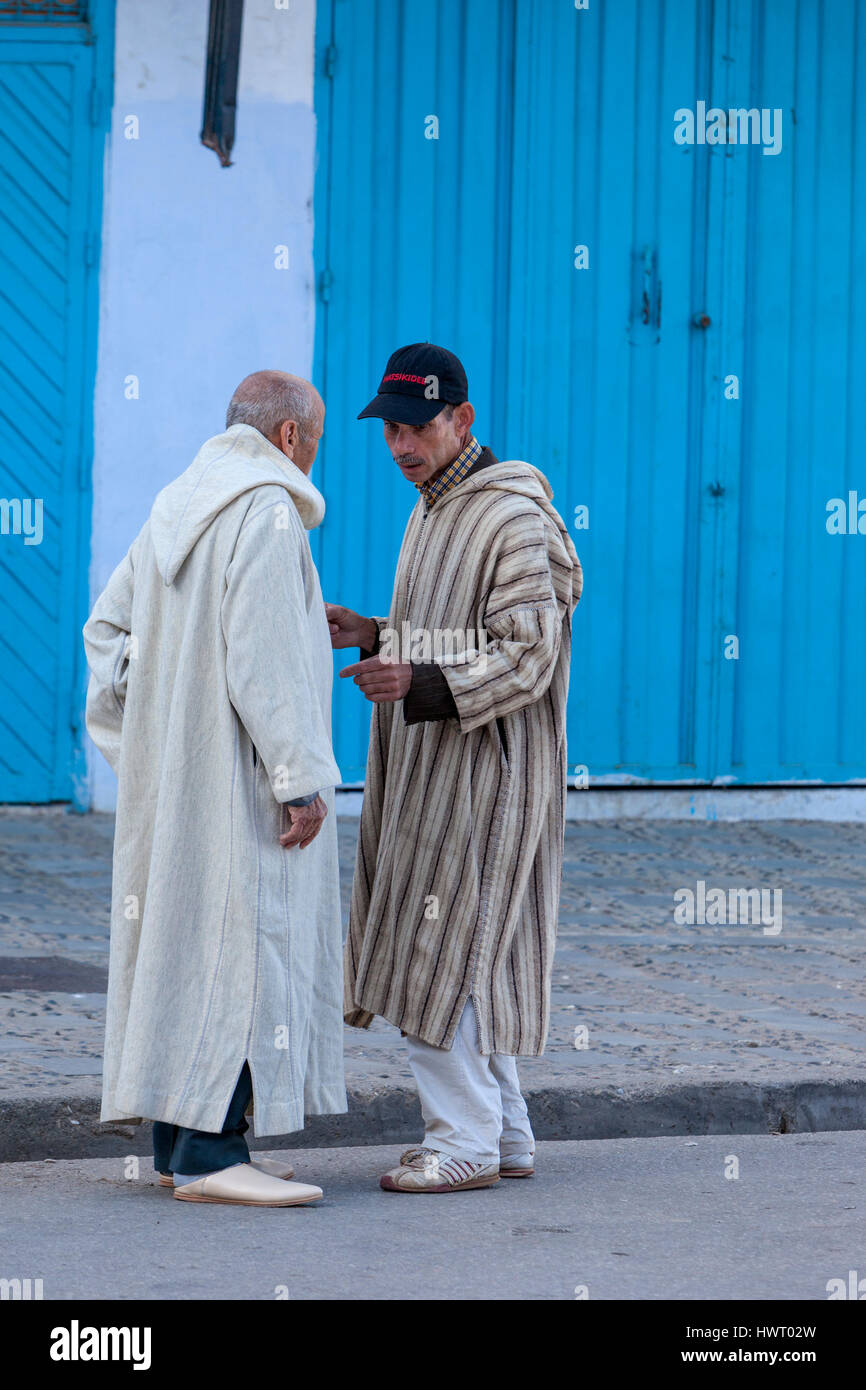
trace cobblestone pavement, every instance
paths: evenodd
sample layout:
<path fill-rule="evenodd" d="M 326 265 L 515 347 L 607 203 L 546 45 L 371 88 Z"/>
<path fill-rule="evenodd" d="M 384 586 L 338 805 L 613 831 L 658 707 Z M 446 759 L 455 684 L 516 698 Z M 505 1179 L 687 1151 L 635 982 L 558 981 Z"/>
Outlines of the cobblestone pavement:
<path fill-rule="evenodd" d="M 521 1061 L 523 1083 L 540 1087 L 555 1079 L 590 1085 L 680 1079 L 866 1076 L 863 1047 L 866 992 L 861 961 L 866 904 L 866 833 L 859 823 L 605 821 L 569 824 L 548 1048 L 544 1058 Z M 74 815 L 59 807 L 37 809 L 0 807 L 0 1027 L 4 1036 L 0 1094 L 97 1094 L 101 1069 L 113 817 L 104 814 Z M 675 894 L 702 881 L 708 890 L 761 889 L 782 894 L 781 931 L 758 922 L 682 925 L 674 919 Z M 410 1078 L 400 1032 L 378 1019 L 370 1031 L 346 1030 L 347 1081 L 387 1082 Z M 339 824 L 344 905 L 348 905 L 358 821 L 346 819 Z"/>

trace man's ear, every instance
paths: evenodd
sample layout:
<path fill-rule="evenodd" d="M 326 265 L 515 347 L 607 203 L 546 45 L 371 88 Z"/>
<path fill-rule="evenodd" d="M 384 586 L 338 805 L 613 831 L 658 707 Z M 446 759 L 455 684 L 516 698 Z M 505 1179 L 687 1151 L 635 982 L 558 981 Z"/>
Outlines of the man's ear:
<path fill-rule="evenodd" d="M 279 441 L 278 446 L 285 455 L 291 459 L 295 448 L 299 441 L 299 435 L 297 423 L 291 420 L 282 421 L 279 430 Z"/>
<path fill-rule="evenodd" d="M 455 421 L 459 432 L 469 431 L 475 419 L 474 407 L 467 401 L 461 403 L 455 407 L 454 414 Z"/>

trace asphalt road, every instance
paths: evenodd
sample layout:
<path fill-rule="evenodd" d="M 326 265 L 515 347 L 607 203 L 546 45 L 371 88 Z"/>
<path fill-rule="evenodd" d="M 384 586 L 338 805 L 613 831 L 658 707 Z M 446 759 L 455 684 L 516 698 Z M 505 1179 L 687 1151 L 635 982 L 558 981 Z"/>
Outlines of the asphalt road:
<path fill-rule="evenodd" d="M 388 1194 L 378 1189 L 378 1175 L 399 1158 L 399 1149 L 373 1147 L 298 1151 L 297 1176 L 323 1185 L 326 1199 L 316 1207 L 261 1210 L 179 1203 L 157 1186 L 150 1163 L 112 1159 L 32 1162 L 0 1165 L 0 1278 L 40 1279 L 45 1300 L 87 1299 L 372 1300 L 665 1300 L 827 1300 L 829 1280 L 866 1279 L 866 1202 L 863 1195 L 866 1131 L 798 1135 L 639 1139 L 541 1143 L 536 1178 L 448 1196 Z"/>

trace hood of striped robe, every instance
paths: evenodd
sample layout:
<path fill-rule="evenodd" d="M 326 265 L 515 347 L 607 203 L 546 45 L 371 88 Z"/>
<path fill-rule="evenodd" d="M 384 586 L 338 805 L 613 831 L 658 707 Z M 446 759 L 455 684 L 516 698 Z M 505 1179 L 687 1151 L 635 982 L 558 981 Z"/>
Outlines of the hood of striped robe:
<path fill-rule="evenodd" d="M 479 490 L 507 491 L 531 498 L 545 514 L 558 531 L 562 542 L 562 558 L 565 568 L 570 570 L 570 595 L 563 591 L 569 586 L 557 584 L 558 596 L 569 603 L 572 611 L 580 599 L 583 588 L 583 573 L 581 563 L 565 522 L 552 504 L 553 490 L 547 478 L 539 469 L 525 461 L 509 460 L 490 465 L 472 476 L 461 486 L 460 491 L 469 486 Z"/>

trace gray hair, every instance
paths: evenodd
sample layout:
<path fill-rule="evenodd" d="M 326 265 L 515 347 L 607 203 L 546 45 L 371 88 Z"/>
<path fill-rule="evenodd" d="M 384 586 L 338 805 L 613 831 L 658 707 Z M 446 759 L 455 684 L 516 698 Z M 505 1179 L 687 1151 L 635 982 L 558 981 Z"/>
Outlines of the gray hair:
<path fill-rule="evenodd" d="M 295 378 L 279 378 L 259 384 L 253 400 L 236 393 L 229 404 L 226 417 L 226 429 L 240 423 L 252 426 L 270 440 L 284 421 L 293 420 L 297 422 L 302 440 L 306 441 L 313 435 L 318 416 L 314 392 L 308 385 Z"/>

